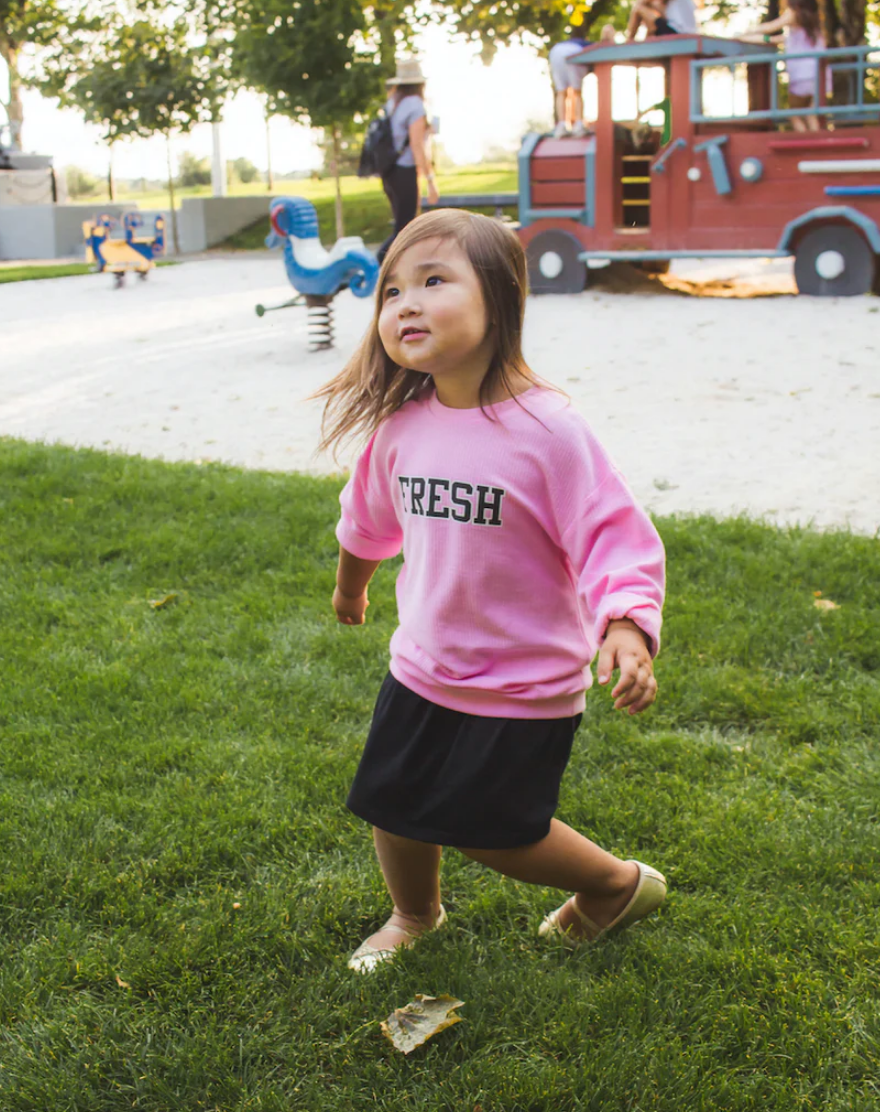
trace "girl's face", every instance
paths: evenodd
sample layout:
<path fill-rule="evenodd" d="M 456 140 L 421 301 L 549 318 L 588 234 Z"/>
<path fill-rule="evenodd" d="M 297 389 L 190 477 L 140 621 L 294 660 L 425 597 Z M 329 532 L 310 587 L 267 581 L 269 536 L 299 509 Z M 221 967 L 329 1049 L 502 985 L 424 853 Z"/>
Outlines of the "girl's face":
<path fill-rule="evenodd" d="M 398 259 L 380 292 L 381 304 L 378 325 L 380 339 L 389 357 L 401 367 L 432 375 L 440 391 L 440 381 L 479 387 L 491 361 L 494 343 L 479 279 L 468 258 L 454 240 L 435 238 L 413 244 Z"/>

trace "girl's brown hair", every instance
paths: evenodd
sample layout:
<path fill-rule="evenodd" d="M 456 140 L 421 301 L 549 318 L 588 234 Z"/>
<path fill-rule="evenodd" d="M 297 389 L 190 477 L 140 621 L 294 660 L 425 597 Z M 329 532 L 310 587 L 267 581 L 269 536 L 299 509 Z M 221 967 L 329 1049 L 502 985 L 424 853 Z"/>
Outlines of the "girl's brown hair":
<path fill-rule="evenodd" d="M 406 250 L 422 241 L 437 238 L 454 241 L 470 261 L 479 279 L 487 315 L 495 337 L 495 348 L 479 393 L 481 409 L 490 401 L 513 396 L 512 384 L 526 380 L 536 385 L 540 381 L 526 364 L 520 344 L 528 285 L 525 253 L 516 235 L 496 219 L 451 209 L 422 215 L 407 225 L 392 243 L 379 274 L 373 320 L 359 346 L 342 371 L 312 396 L 326 399 L 319 452 L 333 447 L 334 451 L 342 441 L 371 436 L 380 423 L 412 399 L 423 396 L 432 389 L 432 376 L 397 365 L 387 355 L 379 337 L 378 324 L 386 278 Z"/>
<path fill-rule="evenodd" d="M 788 6 L 792 12 L 796 22 L 807 34 L 812 44 L 816 43 L 821 31 L 821 25 L 820 14 L 817 0 L 788 0 Z"/>

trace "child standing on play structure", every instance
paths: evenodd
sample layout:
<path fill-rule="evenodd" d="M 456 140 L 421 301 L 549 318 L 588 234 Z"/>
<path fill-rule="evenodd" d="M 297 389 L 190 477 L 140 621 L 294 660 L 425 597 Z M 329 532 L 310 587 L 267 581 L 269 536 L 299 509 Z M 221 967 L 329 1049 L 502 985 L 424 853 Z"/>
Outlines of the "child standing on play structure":
<path fill-rule="evenodd" d="M 584 36 L 585 32 L 580 26 L 570 26 L 568 38 L 552 45 L 548 57 L 554 89 L 555 128 L 553 134 L 555 138 L 573 137 L 578 138 L 584 137 L 589 133 L 584 121 L 583 83 L 588 71 L 586 66 L 573 63 L 570 59 L 583 52 L 590 43 Z M 613 43 L 615 39 L 615 28 L 609 24 L 602 28 L 601 41 L 605 43 Z"/>
<path fill-rule="evenodd" d="M 826 49 L 826 41 L 821 30 L 821 21 L 817 0 L 788 0 L 786 7 L 778 18 L 756 26 L 742 37 L 744 41 L 783 43 L 786 54 L 812 54 Z M 789 107 L 800 109 L 814 106 L 818 72 L 818 59 L 808 56 L 792 58 L 786 62 L 789 80 Z M 820 130 L 820 122 L 817 116 L 811 114 L 805 117 L 791 117 L 792 129 L 800 132 Z M 833 92 L 831 74 L 828 70 L 826 77 L 826 94 Z"/>
<path fill-rule="evenodd" d="M 548 57 L 554 89 L 555 128 L 554 135 L 558 139 L 570 135 L 581 137 L 587 134 L 584 119 L 582 87 L 587 71 L 586 67 L 570 62 L 571 58 L 583 52 L 588 44 L 579 27 L 571 26 L 568 38 L 555 44 L 550 49 Z"/>
<path fill-rule="evenodd" d="M 318 392 L 326 401 L 323 448 L 357 432 L 371 436 L 341 497 L 339 566 L 333 604 L 339 623 L 356 626 L 365 622 L 368 583 L 381 560 L 406 555 L 397 582 L 399 625 L 391 640 L 391 660 L 347 806 L 372 826 L 375 848 L 394 907 L 389 920 L 354 952 L 348 966 L 364 973 L 445 920 L 438 873 L 444 845 L 510 877 L 576 893 L 542 922 L 539 933 L 586 941 L 639 920 L 661 905 L 667 889 L 663 875 L 638 861 L 619 859 L 552 817 L 591 679 L 589 663 L 598 649 L 599 684 L 621 671 L 611 695 L 618 709 L 643 712 L 656 698 L 652 659 L 659 646 L 665 555 L 659 536 L 586 424 L 562 393 L 540 381 L 523 359 L 521 333 L 527 288 L 525 256 L 516 236 L 497 220 L 449 209 L 416 218 L 393 242 L 381 270 L 374 319 L 357 352 L 338 376 Z"/>

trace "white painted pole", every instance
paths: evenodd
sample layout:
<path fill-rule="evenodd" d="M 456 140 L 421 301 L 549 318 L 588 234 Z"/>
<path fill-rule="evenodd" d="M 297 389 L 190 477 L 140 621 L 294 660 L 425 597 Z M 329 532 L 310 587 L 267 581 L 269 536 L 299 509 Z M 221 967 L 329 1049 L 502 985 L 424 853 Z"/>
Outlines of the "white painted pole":
<path fill-rule="evenodd" d="M 218 120 L 212 123 L 212 140 L 213 146 L 211 175 L 212 193 L 214 197 L 223 197 L 227 195 L 227 179 L 225 161 L 223 157 L 222 145 L 221 124 Z"/>

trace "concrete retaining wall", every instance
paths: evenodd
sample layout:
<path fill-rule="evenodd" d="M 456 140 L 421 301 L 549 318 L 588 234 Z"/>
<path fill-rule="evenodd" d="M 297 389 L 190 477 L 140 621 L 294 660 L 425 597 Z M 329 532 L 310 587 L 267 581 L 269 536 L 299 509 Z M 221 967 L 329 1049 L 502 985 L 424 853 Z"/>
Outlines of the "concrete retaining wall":
<path fill-rule="evenodd" d="M 112 204 L 104 201 L 84 204 L 56 204 L 0 206 L 0 260 L 84 257 L 85 248 L 81 223 L 103 213 L 119 218 L 124 212 L 140 209 L 137 203 Z M 266 217 L 266 230 L 268 235 L 269 194 L 238 197 L 185 198 L 178 212 L 178 233 L 180 254 L 198 253 L 223 242 L 226 238 L 262 217 Z M 173 255 L 170 215 L 166 210 L 166 254 Z M 148 224 L 158 212 L 142 210 Z"/>
<path fill-rule="evenodd" d="M 0 206 L 0 260 L 28 259 L 85 258 L 85 245 L 82 230 L 82 222 L 104 213 L 116 217 L 137 208 L 137 204 L 113 204 L 102 202 L 97 205 L 30 205 Z"/>
<path fill-rule="evenodd" d="M 233 197 L 185 198 L 182 203 L 178 219 L 178 227 L 181 254 L 198 252 L 217 245 L 239 230 L 253 223 L 261 217 L 265 217 L 267 235 L 269 229 L 268 224 L 269 194 Z"/>

